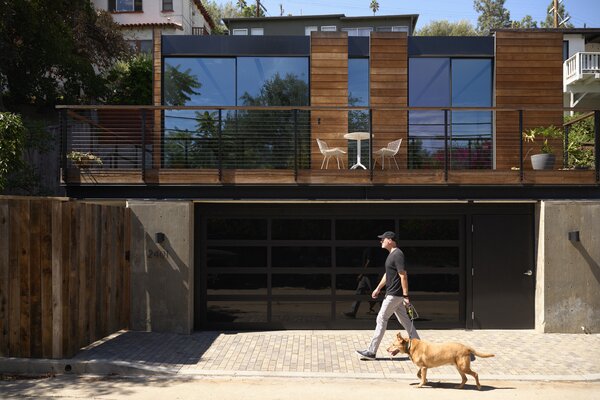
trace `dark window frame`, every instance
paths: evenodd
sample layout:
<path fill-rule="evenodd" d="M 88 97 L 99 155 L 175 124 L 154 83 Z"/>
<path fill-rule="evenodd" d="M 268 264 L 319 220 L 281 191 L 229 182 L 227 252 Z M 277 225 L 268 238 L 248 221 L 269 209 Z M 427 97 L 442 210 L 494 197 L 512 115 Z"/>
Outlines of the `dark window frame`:
<path fill-rule="evenodd" d="M 173 0 L 162 0 L 162 12 L 173 12 L 174 10 Z"/>

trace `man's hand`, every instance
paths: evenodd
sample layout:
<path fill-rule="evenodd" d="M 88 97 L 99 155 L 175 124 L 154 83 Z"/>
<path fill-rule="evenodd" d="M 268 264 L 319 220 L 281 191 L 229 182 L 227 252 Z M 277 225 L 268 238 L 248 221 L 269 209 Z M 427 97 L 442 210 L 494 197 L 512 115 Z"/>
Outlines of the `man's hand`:
<path fill-rule="evenodd" d="M 376 288 L 372 293 L 371 297 L 374 299 L 375 299 L 379 296 L 380 290 L 379 288 Z"/>
<path fill-rule="evenodd" d="M 408 297 L 403 297 L 403 304 L 408 305 L 410 305 L 410 301 Z"/>

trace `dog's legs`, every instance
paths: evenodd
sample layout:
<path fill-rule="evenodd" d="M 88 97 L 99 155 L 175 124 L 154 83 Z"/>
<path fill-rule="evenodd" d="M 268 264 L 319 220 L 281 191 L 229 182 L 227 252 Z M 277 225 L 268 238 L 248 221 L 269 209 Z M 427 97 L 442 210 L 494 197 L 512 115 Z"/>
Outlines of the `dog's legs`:
<path fill-rule="evenodd" d="M 425 384 L 427 380 L 426 381 L 427 368 L 425 367 L 421 367 L 420 372 L 421 377 L 421 381 L 419 385 L 416 387 L 420 388 Z"/>
<path fill-rule="evenodd" d="M 478 378 L 478 374 L 474 371 L 469 368 L 470 369 L 465 370 L 465 374 L 466 373 L 472 376 L 473 376 L 476 382 L 477 389 L 480 390 L 481 390 L 481 386 Z"/>
<path fill-rule="evenodd" d="M 466 356 L 462 356 L 457 358 L 455 365 L 456 368 L 460 375 L 462 380 L 460 384 L 455 387 L 458 389 L 462 389 L 467 381 L 467 378 L 465 373 L 469 373 L 469 375 L 471 371 L 470 368 L 470 359 L 468 355 Z"/>

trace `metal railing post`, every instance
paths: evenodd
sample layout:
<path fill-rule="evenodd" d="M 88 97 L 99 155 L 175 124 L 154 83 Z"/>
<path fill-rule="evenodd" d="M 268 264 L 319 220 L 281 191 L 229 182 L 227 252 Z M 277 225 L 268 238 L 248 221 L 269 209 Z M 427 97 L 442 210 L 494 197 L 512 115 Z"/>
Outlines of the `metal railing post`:
<path fill-rule="evenodd" d="M 67 147 L 67 109 L 62 109 L 59 114 L 59 121 L 61 144 L 60 159 L 60 163 L 62 171 L 62 178 L 64 183 L 67 183 Z"/>
<path fill-rule="evenodd" d="M 218 173 L 219 181 L 222 182 L 223 168 L 223 163 L 222 156 L 223 158 L 222 139 L 222 109 L 218 109 L 218 131 L 217 129 L 218 136 Z"/>
<path fill-rule="evenodd" d="M 519 110 L 519 135 L 520 139 L 519 144 L 519 152 L 520 156 L 519 167 L 520 181 L 523 182 L 524 178 L 524 170 L 523 172 L 524 164 L 524 159 L 523 161 L 524 156 L 523 151 L 524 151 L 523 146 L 523 110 Z"/>
<path fill-rule="evenodd" d="M 372 108 L 369 108 L 369 158 L 370 176 L 370 180 L 373 181 L 374 172 L 373 159 L 373 134 L 372 130 L 373 122 Z M 360 141 L 358 143 L 360 146 Z M 382 161 L 383 163 L 383 158 Z"/>
<path fill-rule="evenodd" d="M 146 109 L 142 109 L 142 120 L 141 145 L 142 149 L 141 160 L 141 171 L 142 179 L 145 183 L 146 177 Z"/>
<path fill-rule="evenodd" d="M 568 165 L 568 147 L 569 139 L 570 125 L 566 125 L 565 127 L 564 125 L 564 141 L 563 145 L 564 149 L 563 156 L 563 168 L 566 168 Z"/>
<path fill-rule="evenodd" d="M 444 165 L 444 181 L 448 181 L 449 160 L 448 131 L 448 110 L 444 108 L 444 146 L 445 150 Z"/>
<path fill-rule="evenodd" d="M 596 183 L 600 183 L 600 110 L 594 110 L 594 132 L 595 154 L 594 152 L 595 165 Z"/>
<path fill-rule="evenodd" d="M 298 122 L 297 115 L 298 110 L 294 108 L 293 112 L 294 124 L 294 179 L 296 183 L 298 179 L 298 131 L 297 126 Z"/>

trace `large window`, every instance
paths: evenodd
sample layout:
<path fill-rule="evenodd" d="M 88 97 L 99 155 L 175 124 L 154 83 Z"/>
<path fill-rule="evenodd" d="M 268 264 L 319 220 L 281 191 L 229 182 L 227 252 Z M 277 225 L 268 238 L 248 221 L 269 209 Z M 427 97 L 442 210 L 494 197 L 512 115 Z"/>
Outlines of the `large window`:
<path fill-rule="evenodd" d="M 309 116 L 306 111 L 295 112 L 287 110 L 215 110 L 219 106 L 305 106 L 309 104 L 308 61 L 307 57 L 285 57 L 177 58 L 164 58 L 163 104 L 170 106 L 213 106 L 204 110 L 165 110 L 164 127 L 163 168 L 216 168 L 220 165 L 224 168 L 292 168 L 297 164 L 301 167 L 308 167 Z M 296 159 L 296 152 L 305 156 Z"/>
<path fill-rule="evenodd" d="M 448 136 L 448 143 L 450 167 L 454 169 L 492 168 L 492 111 L 459 111 L 447 112 L 435 110 L 414 110 L 409 113 L 409 167 L 414 168 L 442 168 L 445 161 L 445 137 Z M 484 59 L 417 58 L 411 58 L 409 62 L 409 107 L 490 107 L 492 100 L 492 71 L 491 60 Z"/>
<path fill-rule="evenodd" d="M 348 61 L 348 102 L 349 106 L 362 107 L 369 107 L 369 60 L 366 58 L 350 58 Z M 360 131 L 365 132 L 369 132 L 369 115 L 368 110 L 350 110 L 348 114 L 348 131 L 353 132 Z M 361 152 L 366 163 L 370 163 L 369 148 L 369 141 L 364 140 L 360 142 L 361 144 Z M 357 150 L 355 141 L 350 140 L 348 144 L 348 160 L 355 160 Z"/>

